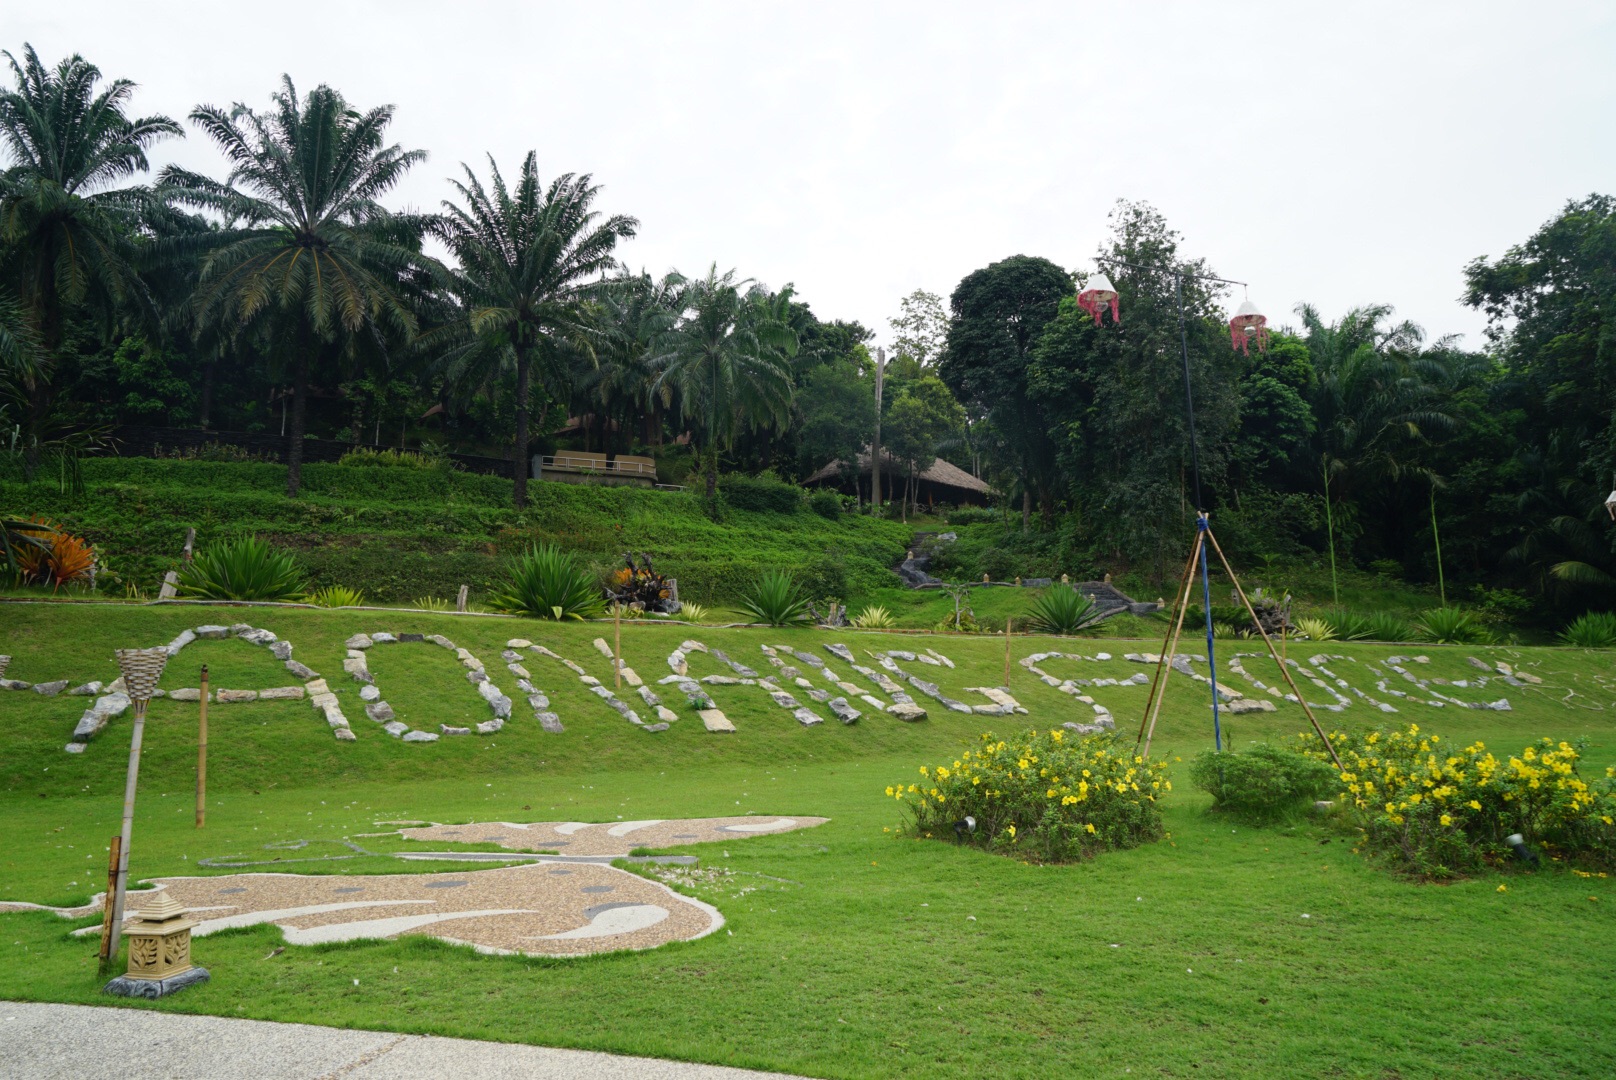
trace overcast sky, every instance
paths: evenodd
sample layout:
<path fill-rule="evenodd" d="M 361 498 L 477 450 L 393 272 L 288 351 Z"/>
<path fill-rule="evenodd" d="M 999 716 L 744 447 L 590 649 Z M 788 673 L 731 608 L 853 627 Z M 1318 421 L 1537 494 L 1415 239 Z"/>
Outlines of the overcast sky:
<path fill-rule="evenodd" d="M 638 216 L 642 232 L 622 252 L 631 267 L 701 273 L 711 261 L 777 287 L 791 281 L 820 317 L 858 319 L 887 341 L 900 297 L 919 287 L 947 296 L 966 272 L 1019 252 L 1087 271 L 1117 198 L 1152 201 L 1183 235 L 1183 251 L 1250 285 L 1250 295 L 1277 325 L 1304 299 L 1332 318 L 1350 306 L 1384 300 L 1435 335 L 1461 331 L 1478 346 L 1483 319 L 1459 303 L 1464 263 L 1523 240 L 1571 198 L 1616 187 L 1616 3 L 1128 3 L 518 3 L 436 2 L 241 4 L 0 0 L 5 49 L 31 42 L 49 63 L 77 50 L 111 76 L 139 82 L 135 110 L 181 117 L 198 103 L 264 105 L 283 71 L 303 90 L 328 81 L 357 105 L 396 104 L 395 140 L 432 155 L 398 191 L 398 204 L 433 210 L 448 193 L 444 177 L 492 152 L 509 176 L 532 147 L 544 173 L 591 172 L 604 187 L 603 208 Z M 214 149 L 195 131 L 156 156 L 222 175 Z"/>

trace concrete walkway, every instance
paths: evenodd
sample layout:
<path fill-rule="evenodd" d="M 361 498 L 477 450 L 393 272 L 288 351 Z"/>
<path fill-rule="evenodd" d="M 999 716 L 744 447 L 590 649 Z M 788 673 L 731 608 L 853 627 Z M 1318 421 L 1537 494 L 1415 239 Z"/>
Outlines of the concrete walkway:
<path fill-rule="evenodd" d="M 268 1080 L 407 1080 L 450 1076 L 465 1080 L 782 1080 L 780 1074 L 582 1051 L 489 1042 L 93 1006 L 0 1002 L 0 1078 L 38 1080 L 114 1075 L 122 1080 L 227 1080 L 238 1077 Z"/>

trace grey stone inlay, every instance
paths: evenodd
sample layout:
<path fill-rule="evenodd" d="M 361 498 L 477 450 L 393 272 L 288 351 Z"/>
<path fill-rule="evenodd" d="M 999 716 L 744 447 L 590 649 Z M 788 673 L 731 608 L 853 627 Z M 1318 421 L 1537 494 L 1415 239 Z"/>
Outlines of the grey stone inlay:
<path fill-rule="evenodd" d="M 441 881 L 427 882 L 422 886 L 426 888 L 449 888 L 465 886 L 468 882 L 464 880 L 451 880 L 449 881 Z"/>
<path fill-rule="evenodd" d="M 608 893 L 615 890 L 613 886 L 603 885 L 594 885 L 582 887 L 580 891 L 587 894 L 597 894 Z"/>

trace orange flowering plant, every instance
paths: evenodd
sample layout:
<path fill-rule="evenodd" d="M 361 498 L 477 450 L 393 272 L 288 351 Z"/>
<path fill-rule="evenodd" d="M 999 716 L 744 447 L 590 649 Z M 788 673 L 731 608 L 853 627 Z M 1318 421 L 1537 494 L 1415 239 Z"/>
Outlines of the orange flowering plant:
<path fill-rule="evenodd" d="M 978 744 L 947 764 L 919 767 L 919 781 L 887 787 L 886 794 L 902 804 L 912 818 L 915 835 L 950 838 L 1044 862 L 1076 861 L 1106 850 L 1128 848 L 1162 838 L 1163 830 L 1158 798 L 1172 788 L 1163 775 L 1165 760 L 1144 760 L 1108 734 L 1077 738 L 1058 728 L 1041 732 L 1035 729 L 1004 740 L 983 733 Z"/>
<path fill-rule="evenodd" d="M 1616 862 L 1616 769 L 1590 783 L 1579 774 L 1577 747 L 1545 738 L 1502 760 L 1477 741 L 1461 748 L 1412 724 L 1405 729 L 1331 733 L 1329 737 L 1345 768 L 1339 775 L 1341 803 L 1349 820 L 1363 831 L 1368 845 L 1411 874 L 1434 878 L 1457 876 L 1512 857 L 1508 837 L 1518 834 L 1530 850 L 1609 866 Z M 1328 756 L 1316 735 L 1298 736 L 1304 753 L 1322 760 Z"/>

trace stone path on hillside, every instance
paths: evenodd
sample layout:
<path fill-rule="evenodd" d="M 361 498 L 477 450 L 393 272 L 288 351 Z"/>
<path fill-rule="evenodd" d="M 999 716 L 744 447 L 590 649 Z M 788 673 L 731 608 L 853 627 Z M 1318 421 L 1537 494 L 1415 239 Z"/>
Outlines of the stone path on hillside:
<path fill-rule="evenodd" d="M 593 1052 L 425 1036 L 93 1006 L 0 1002 L 0 1075 L 45 1080 L 78 1080 L 82 1077 L 114 1074 L 122 1080 L 209 1080 L 250 1075 L 259 1080 L 403 1080 L 452 1075 L 463 1080 L 801 1080 L 781 1074 Z"/>

